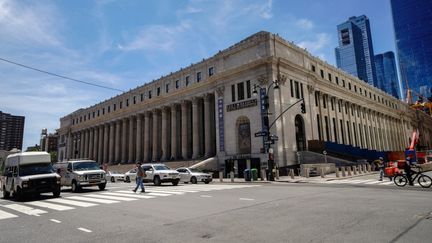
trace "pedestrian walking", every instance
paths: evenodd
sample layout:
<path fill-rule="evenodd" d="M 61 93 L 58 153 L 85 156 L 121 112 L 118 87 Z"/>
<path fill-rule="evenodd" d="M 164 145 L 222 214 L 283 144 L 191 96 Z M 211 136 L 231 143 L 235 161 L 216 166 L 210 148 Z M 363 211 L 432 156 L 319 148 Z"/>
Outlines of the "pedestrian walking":
<path fill-rule="evenodd" d="M 144 193 L 145 191 L 145 189 L 143 183 L 143 177 L 145 177 L 145 173 L 141 165 L 141 162 L 138 162 L 137 165 L 136 186 L 135 189 L 132 191 L 136 192 L 139 187 L 141 187 L 141 193 Z"/>
<path fill-rule="evenodd" d="M 379 157 L 379 159 L 374 161 L 376 165 L 379 169 L 379 181 L 383 181 L 384 172 L 385 166 L 385 164 L 383 160 L 383 157 Z"/>

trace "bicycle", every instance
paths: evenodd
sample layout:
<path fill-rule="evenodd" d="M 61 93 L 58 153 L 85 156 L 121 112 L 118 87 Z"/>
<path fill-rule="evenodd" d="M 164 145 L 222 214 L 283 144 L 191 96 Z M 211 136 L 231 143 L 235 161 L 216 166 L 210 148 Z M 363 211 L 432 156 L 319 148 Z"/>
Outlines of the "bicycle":
<path fill-rule="evenodd" d="M 415 167 L 420 169 L 419 170 L 418 172 L 414 171 L 411 172 L 416 176 L 412 177 L 412 182 L 416 181 L 416 178 L 419 185 L 424 188 L 428 188 L 432 186 L 432 178 L 422 173 L 421 167 Z M 397 186 L 402 187 L 406 186 L 409 180 L 405 173 L 403 174 L 399 174 L 394 177 L 394 182 Z"/>

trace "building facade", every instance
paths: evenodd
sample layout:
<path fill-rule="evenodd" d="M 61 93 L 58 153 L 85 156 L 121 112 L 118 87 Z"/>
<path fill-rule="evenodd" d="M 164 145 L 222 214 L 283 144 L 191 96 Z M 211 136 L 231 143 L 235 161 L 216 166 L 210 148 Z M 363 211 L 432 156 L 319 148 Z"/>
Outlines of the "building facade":
<path fill-rule="evenodd" d="M 355 17 L 351 17 L 345 22 L 337 26 L 339 45 L 335 50 L 337 67 L 351 74 L 368 83 L 377 87 L 376 78 L 374 56 L 369 20 L 365 15 Z"/>
<path fill-rule="evenodd" d="M 58 137 L 59 137 L 57 132 L 55 133 L 49 133 L 48 134 L 47 129 L 43 129 L 41 133 L 41 138 L 40 143 L 41 151 L 45 151 L 49 153 L 52 152 L 57 152 L 58 150 Z"/>
<path fill-rule="evenodd" d="M 396 0 L 392 0 L 391 2 L 397 54 L 398 58 L 401 81 L 403 89 L 403 96 L 405 96 L 408 88 L 414 91 L 414 99 L 420 94 L 426 98 L 432 96 L 432 19 L 432 0 L 414 0 L 410 1 Z"/>
<path fill-rule="evenodd" d="M 21 150 L 22 150 L 23 140 L 24 128 L 25 116 L 16 116 L 6 113 L 0 112 L 0 150 L 5 150 L 9 151 L 15 148 Z"/>
<path fill-rule="evenodd" d="M 280 167 L 297 164 L 296 151 L 307 149 L 307 140 L 319 140 L 332 141 L 363 148 L 381 150 L 402 150 L 407 147 L 413 128 L 419 128 L 423 136 L 420 142 L 431 148 L 432 118 L 417 113 L 404 103 L 380 90 L 324 62 L 278 36 L 267 32 L 259 32 L 220 52 L 212 57 L 90 107 L 80 109 L 60 119 L 59 160 L 82 157 L 92 158 L 102 163 L 131 163 L 137 161 L 203 160 L 207 158 L 214 158 L 218 170 L 226 169 L 234 163 L 239 171 L 247 167 L 261 167 L 269 160 L 264 148 L 265 144 L 263 137 L 254 137 L 255 133 L 263 130 L 263 97 L 266 92 L 269 98 L 270 132 L 280 138 L 272 146 L 276 163 Z M 286 108 L 303 98 L 306 106 L 306 113 L 301 113 L 300 103 L 287 110 Z M 278 81 L 279 89 L 265 89 L 274 81 Z M 257 85 L 261 87 L 259 96 L 254 95 Z"/>
<path fill-rule="evenodd" d="M 382 54 L 375 55 L 375 65 L 376 69 L 377 87 L 398 99 L 402 97 L 398 94 L 400 93 L 399 84 L 396 65 L 395 56 L 393 52 L 389 51 Z"/>

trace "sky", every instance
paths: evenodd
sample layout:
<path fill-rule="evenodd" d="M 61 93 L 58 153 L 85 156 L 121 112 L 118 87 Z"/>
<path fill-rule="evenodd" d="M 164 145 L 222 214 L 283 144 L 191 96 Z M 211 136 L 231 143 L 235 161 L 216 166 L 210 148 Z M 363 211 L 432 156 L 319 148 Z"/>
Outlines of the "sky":
<path fill-rule="evenodd" d="M 389 0 L 171 0 L 105 0 L 97 1 L 77 0 L 73 1 L 61 0 L 53 1 L 47 0 L 29 1 L 0 0 L 0 58 L 75 79 L 126 91 L 209 57 L 261 30 L 279 34 L 283 38 L 307 49 L 310 53 L 335 66 L 334 48 L 338 46 L 336 26 L 352 16 L 366 15 L 370 19 L 373 45 L 375 54 L 395 50 L 393 27 Z M 59 128 L 59 119 L 80 108 L 85 108 L 120 94 L 120 91 L 99 88 L 44 74 L 2 61 L 0 61 L 0 111 L 25 117 L 25 125 L 23 149 L 39 143 L 41 130 L 46 127 L 50 133 Z"/>

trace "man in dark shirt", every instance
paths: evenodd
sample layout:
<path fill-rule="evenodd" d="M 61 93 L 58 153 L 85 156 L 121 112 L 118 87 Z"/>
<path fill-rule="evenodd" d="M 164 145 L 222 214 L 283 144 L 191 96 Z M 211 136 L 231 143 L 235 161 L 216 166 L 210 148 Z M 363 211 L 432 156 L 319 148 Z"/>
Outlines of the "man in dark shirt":
<path fill-rule="evenodd" d="M 411 162 L 410 157 L 407 157 L 405 162 L 404 169 L 405 172 L 408 179 L 409 185 L 412 186 L 414 185 L 412 179 L 412 175 L 413 171 L 411 169 L 411 164 L 412 166 Z"/>

